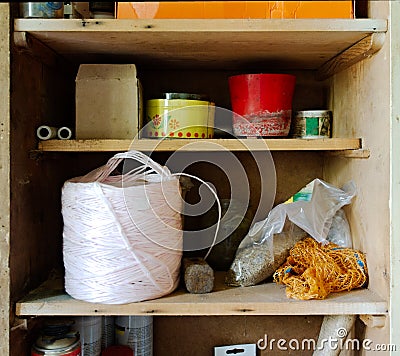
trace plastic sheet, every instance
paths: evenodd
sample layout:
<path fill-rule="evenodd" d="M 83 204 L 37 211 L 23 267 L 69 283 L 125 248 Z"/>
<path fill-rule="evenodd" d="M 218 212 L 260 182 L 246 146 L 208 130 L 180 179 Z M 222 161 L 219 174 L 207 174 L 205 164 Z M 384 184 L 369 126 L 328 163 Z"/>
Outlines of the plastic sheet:
<path fill-rule="evenodd" d="M 303 231 L 313 237 L 316 241 L 324 244 L 328 243 L 327 237 L 337 211 L 351 202 L 356 193 L 356 187 L 353 181 L 348 182 L 341 190 L 319 179 L 315 179 L 311 201 L 298 201 L 288 204 L 281 204 L 272 209 L 266 219 L 255 224 L 239 246 L 236 256 L 227 274 L 226 283 L 233 286 L 248 286 L 256 284 L 271 276 L 276 268 L 279 267 L 278 262 L 285 256 L 281 264 L 288 255 L 290 249 L 300 239 L 305 237 Z M 275 248 L 279 240 L 279 234 L 287 240 L 279 249 Z M 300 229 L 290 227 L 283 231 L 287 220 Z"/>

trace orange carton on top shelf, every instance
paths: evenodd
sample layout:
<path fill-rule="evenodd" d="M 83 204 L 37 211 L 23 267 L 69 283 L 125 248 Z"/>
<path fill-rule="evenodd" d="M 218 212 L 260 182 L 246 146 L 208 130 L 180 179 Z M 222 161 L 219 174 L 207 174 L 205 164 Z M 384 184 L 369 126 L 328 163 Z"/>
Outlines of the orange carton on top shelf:
<path fill-rule="evenodd" d="M 353 5 L 353 1 L 283 1 L 283 12 L 284 16 L 281 18 L 354 18 Z"/>
<path fill-rule="evenodd" d="M 118 2 L 117 13 L 117 18 L 122 19 L 202 19 L 239 19 L 300 18 L 354 18 L 353 3 L 351 0 L 345 1 L 313 1 L 308 1 L 190 1 L 174 2 L 170 1 L 160 2 Z"/>

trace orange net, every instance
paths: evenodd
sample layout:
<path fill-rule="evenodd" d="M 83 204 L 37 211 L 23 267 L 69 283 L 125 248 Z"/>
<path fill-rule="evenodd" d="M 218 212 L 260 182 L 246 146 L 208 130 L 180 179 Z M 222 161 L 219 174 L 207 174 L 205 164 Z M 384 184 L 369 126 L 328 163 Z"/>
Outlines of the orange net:
<path fill-rule="evenodd" d="M 274 274 L 273 278 L 276 283 L 286 285 L 286 296 L 296 299 L 306 300 L 311 299 L 323 299 L 333 292 L 348 291 L 352 289 L 366 286 L 368 279 L 368 274 L 365 256 L 362 252 L 349 248 L 344 248 L 332 243 L 325 245 L 321 244 L 310 237 L 300 241 L 291 249 L 290 254 L 286 261 Z"/>

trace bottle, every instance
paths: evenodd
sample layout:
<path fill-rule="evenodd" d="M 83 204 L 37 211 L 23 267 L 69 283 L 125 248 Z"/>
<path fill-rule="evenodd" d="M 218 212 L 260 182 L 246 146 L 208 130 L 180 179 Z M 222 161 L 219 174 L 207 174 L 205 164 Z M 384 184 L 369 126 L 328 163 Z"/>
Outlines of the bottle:
<path fill-rule="evenodd" d="M 117 316 L 115 320 L 115 336 L 116 344 L 129 346 L 134 352 L 135 356 L 153 356 L 153 316 Z"/>

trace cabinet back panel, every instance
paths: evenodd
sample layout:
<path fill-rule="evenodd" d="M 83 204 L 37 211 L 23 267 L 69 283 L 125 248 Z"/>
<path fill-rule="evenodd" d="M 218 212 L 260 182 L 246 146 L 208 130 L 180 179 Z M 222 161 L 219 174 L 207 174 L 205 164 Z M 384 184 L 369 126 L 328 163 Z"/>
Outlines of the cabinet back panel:
<path fill-rule="evenodd" d="M 229 76 L 250 73 L 286 73 L 296 75 L 296 85 L 293 100 L 293 110 L 324 109 L 328 106 L 327 97 L 328 88 L 325 82 L 316 81 L 314 77 L 315 71 L 294 71 L 296 72 L 280 71 L 276 68 L 260 67 L 248 68 L 246 72 L 228 71 L 213 71 L 178 69 L 162 70 L 158 69 L 138 68 L 138 76 L 142 83 L 145 100 L 149 99 L 158 98 L 161 93 L 170 92 L 196 93 L 208 95 L 216 104 L 216 106 L 228 109 L 231 109 L 228 80 Z"/>
<path fill-rule="evenodd" d="M 158 356 L 184 356 L 188 355 L 195 356 L 213 355 L 213 347 L 250 343 L 256 343 L 260 338 L 268 340 L 268 346 L 271 339 L 283 339 L 287 340 L 296 339 L 301 343 L 303 339 L 313 339 L 317 340 L 322 319 L 320 316 L 293 316 L 289 317 L 281 316 L 237 316 L 221 317 L 156 317 L 154 325 L 154 354 Z M 285 355 L 289 351 L 279 351 L 276 342 L 272 344 L 272 350 L 268 349 L 258 352 L 257 355 Z M 293 353 L 304 355 L 312 355 L 312 351 L 302 350 Z M 265 342 L 260 344 L 264 346 Z"/>

